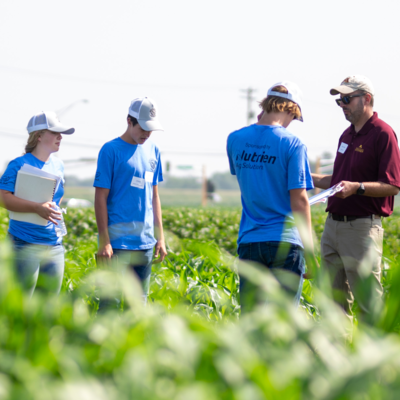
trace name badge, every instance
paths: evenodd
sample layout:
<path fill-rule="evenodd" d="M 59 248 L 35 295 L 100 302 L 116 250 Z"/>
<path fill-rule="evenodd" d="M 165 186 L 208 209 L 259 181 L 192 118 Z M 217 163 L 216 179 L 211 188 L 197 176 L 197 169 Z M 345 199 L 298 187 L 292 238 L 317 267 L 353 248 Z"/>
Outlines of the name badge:
<path fill-rule="evenodd" d="M 149 171 L 146 171 L 145 174 L 145 181 L 151 183 L 153 183 L 153 179 L 154 173 Z"/>
<path fill-rule="evenodd" d="M 348 144 L 347 144 L 343 142 L 342 142 L 339 148 L 338 152 L 342 153 L 342 154 L 347 150 L 348 146 Z"/>
<path fill-rule="evenodd" d="M 140 189 L 144 189 L 145 183 L 145 179 L 133 176 L 135 177 L 132 178 L 131 185 L 133 187 L 135 187 Z"/>

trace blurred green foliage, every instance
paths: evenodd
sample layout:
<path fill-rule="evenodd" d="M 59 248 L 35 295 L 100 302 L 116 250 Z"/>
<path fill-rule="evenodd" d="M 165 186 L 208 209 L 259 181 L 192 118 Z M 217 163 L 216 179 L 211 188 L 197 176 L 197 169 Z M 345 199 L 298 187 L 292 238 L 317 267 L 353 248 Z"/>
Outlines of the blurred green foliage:
<path fill-rule="evenodd" d="M 168 208 L 163 210 L 163 222 L 165 230 L 173 233 L 182 239 L 193 239 L 205 242 L 214 241 L 220 248 L 224 249 L 234 255 L 236 254 L 236 244 L 241 215 L 239 209 L 197 208 L 183 208 Z"/>
<path fill-rule="evenodd" d="M 97 316 L 95 312 L 101 278 L 111 283 L 112 275 L 99 276 L 94 257 L 97 246 L 95 218 L 92 209 L 72 210 L 67 213 L 66 268 L 62 294 L 58 297 L 50 297 L 37 292 L 31 300 L 25 297 L 13 275 L 13 256 L 9 243 L 1 241 L 0 249 L 0 399 L 141 399 L 210 399 L 244 400 L 253 399 L 397 399 L 400 388 L 400 339 L 397 332 L 400 320 L 400 279 L 398 258 L 398 213 L 385 221 L 385 264 L 388 268 L 384 275 L 386 298 L 383 310 L 370 326 L 359 325 L 355 327 L 352 343 L 347 345 L 343 338 L 350 327 L 343 314 L 322 290 L 307 280 L 303 289 L 303 312 L 299 312 L 268 274 L 247 266 L 249 277 L 268 295 L 269 303 L 238 319 L 238 276 L 231 270 L 240 215 L 239 210 L 164 209 L 164 223 L 168 233 L 169 256 L 163 264 L 154 264 L 149 307 L 143 308 L 135 295 L 135 283 L 126 278 L 121 284 L 127 301 L 124 313 L 112 311 Z M 314 211 L 313 222 L 317 238 L 322 234 L 324 220 L 323 207 Z M 8 222 L 6 212 L 0 211 L 0 239 L 5 238 Z M 318 312 L 319 318 L 309 318 Z"/>

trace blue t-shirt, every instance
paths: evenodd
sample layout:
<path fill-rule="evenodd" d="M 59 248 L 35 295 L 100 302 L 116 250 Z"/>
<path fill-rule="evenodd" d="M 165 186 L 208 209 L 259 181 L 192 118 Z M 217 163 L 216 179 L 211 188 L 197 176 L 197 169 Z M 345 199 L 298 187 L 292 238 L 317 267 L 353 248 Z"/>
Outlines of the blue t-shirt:
<path fill-rule="evenodd" d="M 153 187 L 163 180 L 159 149 L 149 139 L 142 145 L 129 144 L 120 138 L 116 138 L 103 146 L 99 153 L 97 169 L 94 183 L 94 187 L 110 189 L 107 203 L 109 236 L 112 247 L 116 249 L 137 250 L 151 249 L 156 243 L 154 236 L 154 219 L 152 202 L 153 198 Z"/>
<path fill-rule="evenodd" d="M 280 126 L 268 126 L 255 124 L 234 132 L 229 135 L 227 142 L 227 150 L 231 173 L 237 177 L 241 192 L 241 197 L 243 209 L 239 232 L 238 244 L 271 241 L 284 241 L 303 247 L 298 231 L 294 224 L 290 202 L 290 190 L 302 188 L 309 190 L 313 188 L 313 184 L 308 161 L 306 148 L 298 138 Z"/>
<path fill-rule="evenodd" d="M 0 180 L 0 188 L 7 191 L 14 192 L 17 174 L 21 167 L 25 164 L 38 168 L 62 178 L 57 190 L 54 196 L 53 200 L 58 206 L 64 194 L 64 166 L 62 161 L 58 158 L 52 155 L 47 162 L 43 162 L 30 153 L 28 153 L 11 161 L 8 165 L 6 170 Z M 62 238 L 57 236 L 55 230 L 55 225 L 49 221 L 46 226 L 37 225 L 32 223 L 10 220 L 8 232 L 16 237 L 33 244 L 50 245 L 54 245 L 61 244 Z"/>

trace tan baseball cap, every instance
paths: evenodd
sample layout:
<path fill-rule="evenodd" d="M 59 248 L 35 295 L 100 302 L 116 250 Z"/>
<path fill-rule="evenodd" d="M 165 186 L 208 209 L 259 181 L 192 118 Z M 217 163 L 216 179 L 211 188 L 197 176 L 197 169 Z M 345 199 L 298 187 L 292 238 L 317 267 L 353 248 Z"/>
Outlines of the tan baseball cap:
<path fill-rule="evenodd" d="M 372 95 L 374 95 L 374 90 L 373 86 L 371 82 L 367 77 L 360 75 L 354 75 L 348 77 L 344 79 L 340 86 L 335 87 L 330 90 L 330 95 L 345 94 L 349 94 L 355 91 L 360 90 L 370 93 Z"/>

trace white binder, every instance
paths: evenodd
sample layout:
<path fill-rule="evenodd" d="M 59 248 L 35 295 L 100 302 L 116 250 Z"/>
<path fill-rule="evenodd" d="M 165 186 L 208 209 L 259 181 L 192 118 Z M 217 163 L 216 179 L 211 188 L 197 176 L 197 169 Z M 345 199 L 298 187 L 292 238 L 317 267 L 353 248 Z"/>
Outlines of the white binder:
<path fill-rule="evenodd" d="M 26 164 L 18 171 L 14 192 L 14 195 L 19 198 L 39 203 L 52 201 L 61 178 L 55 175 L 46 172 Z M 26 213 L 9 211 L 9 218 L 13 220 L 32 223 L 37 225 L 46 226 L 49 221 L 41 217 L 35 213 Z"/>

